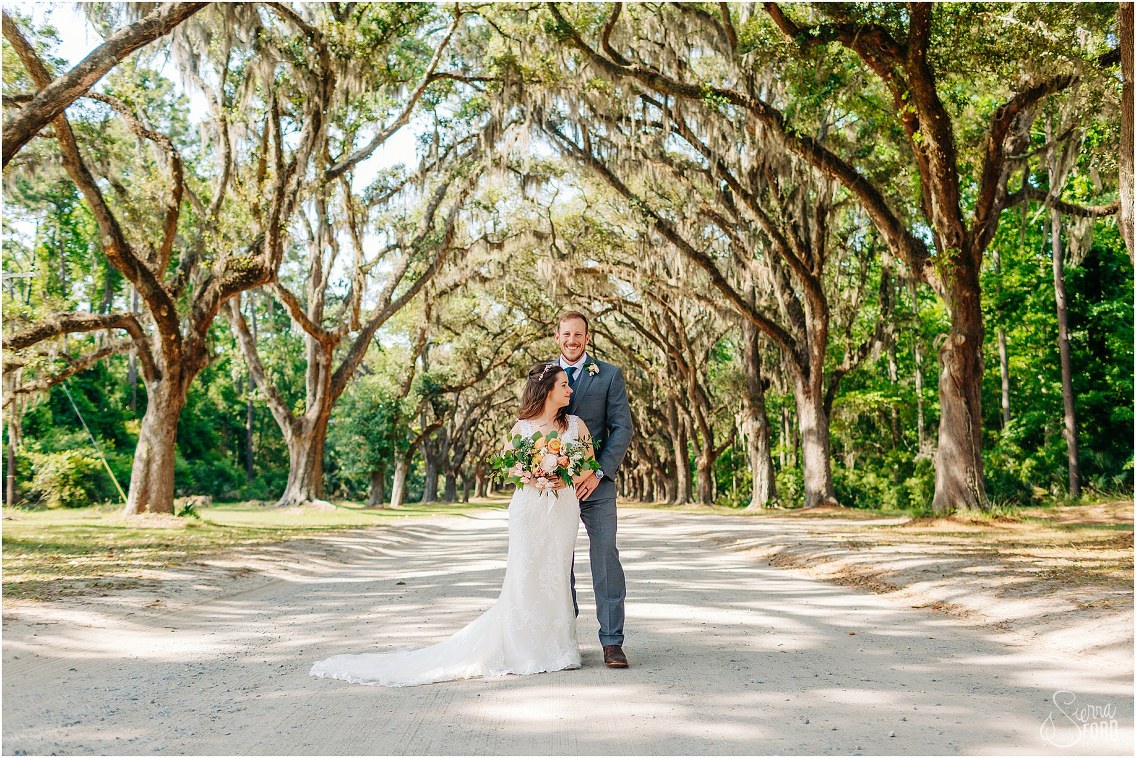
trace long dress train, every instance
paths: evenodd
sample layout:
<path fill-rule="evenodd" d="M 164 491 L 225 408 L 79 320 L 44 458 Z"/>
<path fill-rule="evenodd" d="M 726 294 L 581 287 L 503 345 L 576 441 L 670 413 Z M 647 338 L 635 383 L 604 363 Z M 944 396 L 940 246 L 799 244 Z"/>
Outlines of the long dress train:
<path fill-rule="evenodd" d="M 370 685 L 406 686 L 468 678 L 545 672 L 580 667 L 581 660 L 576 639 L 576 625 L 570 589 L 570 574 L 575 541 L 580 522 L 579 503 L 572 487 L 543 494 L 530 487 L 514 493 L 508 509 L 509 537 L 506 572 L 500 597 L 484 614 L 445 641 L 426 648 L 385 653 L 341 654 L 315 663 L 310 675 Z M 578 418 L 570 415 L 565 441 L 578 437 Z M 528 421 L 521 421 L 523 435 L 534 432 Z"/>

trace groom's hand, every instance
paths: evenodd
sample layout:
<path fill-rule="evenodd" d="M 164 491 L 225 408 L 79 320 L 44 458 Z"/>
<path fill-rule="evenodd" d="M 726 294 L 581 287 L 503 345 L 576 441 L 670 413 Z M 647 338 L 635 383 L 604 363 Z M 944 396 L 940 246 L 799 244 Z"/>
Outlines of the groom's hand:
<path fill-rule="evenodd" d="M 576 493 L 579 500 L 582 501 L 586 500 L 594 490 L 598 487 L 599 482 L 593 470 L 587 476 L 576 485 Z"/>

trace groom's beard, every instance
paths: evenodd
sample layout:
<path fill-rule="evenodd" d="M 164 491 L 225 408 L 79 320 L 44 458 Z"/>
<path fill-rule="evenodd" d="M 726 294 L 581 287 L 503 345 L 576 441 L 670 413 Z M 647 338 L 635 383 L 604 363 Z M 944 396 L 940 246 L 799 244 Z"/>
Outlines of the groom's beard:
<path fill-rule="evenodd" d="M 576 364 L 584 354 L 586 350 L 586 346 L 580 346 L 574 350 L 572 350 L 566 346 L 561 347 L 561 357 L 567 364 Z"/>

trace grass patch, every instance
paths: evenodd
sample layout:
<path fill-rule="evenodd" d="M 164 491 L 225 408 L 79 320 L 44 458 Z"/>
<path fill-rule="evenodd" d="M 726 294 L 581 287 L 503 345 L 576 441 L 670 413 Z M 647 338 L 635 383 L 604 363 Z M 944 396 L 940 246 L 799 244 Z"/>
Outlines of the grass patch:
<path fill-rule="evenodd" d="M 110 589 L 142 581 L 147 573 L 236 547 L 263 545 L 350 529 L 392 525 L 408 519 L 442 515 L 457 516 L 504 507 L 508 502 L 501 497 L 465 504 L 416 504 L 395 510 L 369 509 L 349 502 L 331 511 L 273 508 L 240 504 L 222 504 L 197 510 L 199 518 L 181 518 L 165 515 L 121 516 L 117 508 L 93 507 L 42 511 L 3 509 L 3 594 L 5 598 L 44 599 Z"/>

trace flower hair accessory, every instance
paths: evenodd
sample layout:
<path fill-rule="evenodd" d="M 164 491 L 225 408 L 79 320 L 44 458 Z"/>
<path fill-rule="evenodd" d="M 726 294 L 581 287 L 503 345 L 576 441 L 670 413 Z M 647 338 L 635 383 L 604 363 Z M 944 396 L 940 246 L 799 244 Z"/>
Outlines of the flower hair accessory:
<path fill-rule="evenodd" d="M 543 380 L 547 375 L 550 370 L 560 368 L 558 362 L 551 362 L 546 364 L 536 378 L 539 381 Z"/>

